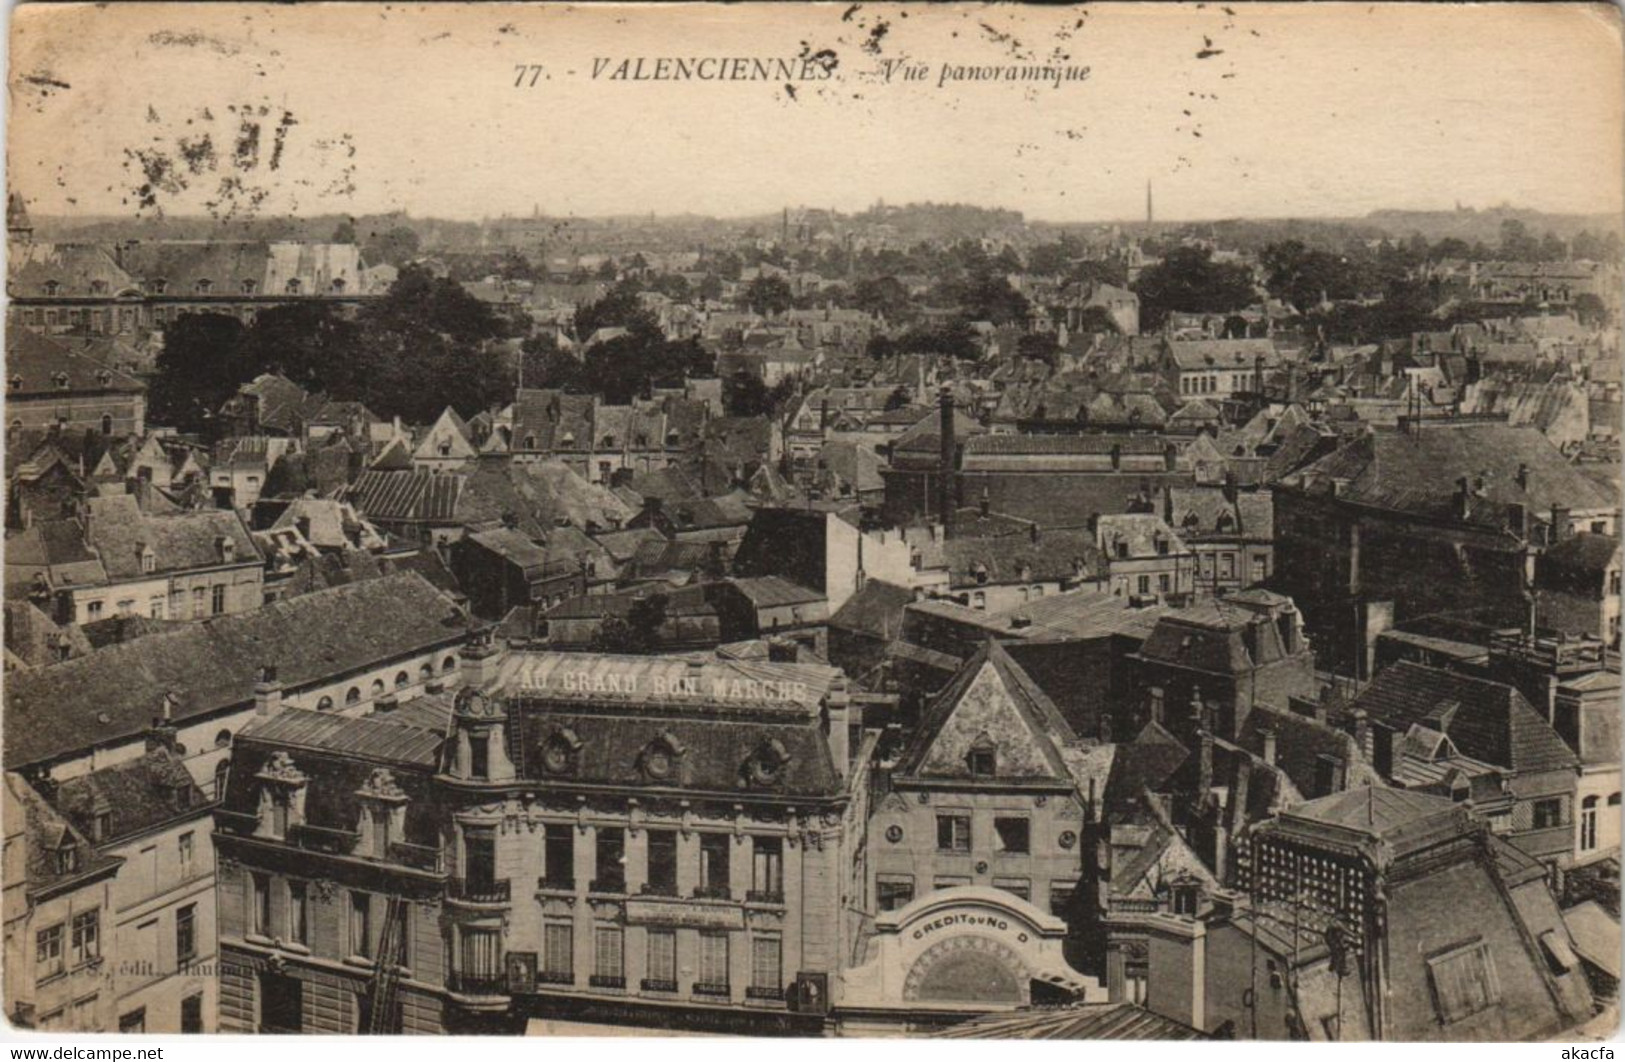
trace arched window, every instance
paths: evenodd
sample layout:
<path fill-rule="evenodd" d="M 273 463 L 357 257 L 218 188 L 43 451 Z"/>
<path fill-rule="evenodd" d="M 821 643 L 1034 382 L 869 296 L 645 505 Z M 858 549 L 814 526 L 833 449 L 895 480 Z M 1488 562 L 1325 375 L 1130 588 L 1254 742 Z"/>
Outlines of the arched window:
<path fill-rule="evenodd" d="M 1592 795 L 1583 799 L 1581 812 L 1579 846 L 1582 851 L 1588 851 L 1597 847 L 1597 828 L 1599 797 Z"/>
<path fill-rule="evenodd" d="M 229 777 L 230 759 L 222 759 L 216 766 L 214 772 L 214 799 L 218 801 L 223 800 L 225 796 Z"/>
<path fill-rule="evenodd" d="M 113 426 L 112 416 L 104 414 L 101 418 L 101 431 L 102 435 L 107 436 L 112 434 Z"/>
<path fill-rule="evenodd" d="M 230 747 L 232 735 L 229 729 L 222 729 L 216 735 L 214 741 L 214 745 L 216 749 L 222 749 Z"/>
<path fill-rule="evenodd" d="M 290 295 L 296 295 L 301 294 L 302 288 L 301 281 L 297 278 L 290 278 L 286 283 L 285 292 Z"/>
<path fill-rule="evenodd" d="M 405 687 L 409 685 L 411 681 L 409 673 L 403 670 L 395 676 L 394 684 L 397 689 Z"/>
<path fill-rule="evenodd" d="M 332 294 L 339 295 L 343 294 L 346 289 L 346 281 L 342 278 L 334 278 L 331 282 L 330 287 Z"/>
<path fill-rule="evenodd" d="M 442 661 L 442 672 L 445 673 L 455 670 L 457 663 L 455 655 L 449 655 Z"/>
<path fill-rule="evenodd" d="M 434 665 L 430 662 L 425 662 L 420 668 L 419 674 L 420 679 L 427 680 L 433 677 L 434 673 Z"/>
<path fill-rule="evenodd" d="M 370 693 L 373 698 L 383 694 L 386 689 L 386 685 L 382 679 L 375 679 L 370 688 Z"/>
<path fill-rule="evenodd" d="M 326 711 L 331 710 L 334 706 L 334 700 L 329 696 L 324 696 L 318 701 L 317 708 L 318 711 Z"/>
<path fill-rule="evenodd" d="M 346 705 L 355 705 L 361 700 L 361 690 L 357 687 L 351 687 L 347 692 L 345 698 Z"/>

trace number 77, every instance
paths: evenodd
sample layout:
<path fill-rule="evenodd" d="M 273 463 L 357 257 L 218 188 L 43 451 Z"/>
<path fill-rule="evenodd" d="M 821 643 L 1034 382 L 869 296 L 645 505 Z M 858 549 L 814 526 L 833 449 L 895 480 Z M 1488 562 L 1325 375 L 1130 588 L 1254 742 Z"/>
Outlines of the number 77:
<path fill-rule="evenodd" d="M 528 87 L 533 87 L 543 72 L 543 66 L 538 64 L 519 64 L 515 67 L 516 75 L 515 87 L 527 87 L 525 80 L 528 72 L 529 78 Z"/>

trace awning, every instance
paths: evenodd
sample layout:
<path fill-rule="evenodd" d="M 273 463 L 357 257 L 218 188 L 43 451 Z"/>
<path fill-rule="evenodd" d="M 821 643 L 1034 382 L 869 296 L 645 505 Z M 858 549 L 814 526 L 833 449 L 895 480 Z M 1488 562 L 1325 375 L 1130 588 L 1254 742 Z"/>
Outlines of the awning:
<path fill-rule="evenodd" d="M 1621 933 L 1619 923 L 1594 901 L 1589 901 L 1563 911 L 1563 918 L 1572 940 L 1574 950 L 1584 961 L 1617 979 L 1621 977 Z"/>

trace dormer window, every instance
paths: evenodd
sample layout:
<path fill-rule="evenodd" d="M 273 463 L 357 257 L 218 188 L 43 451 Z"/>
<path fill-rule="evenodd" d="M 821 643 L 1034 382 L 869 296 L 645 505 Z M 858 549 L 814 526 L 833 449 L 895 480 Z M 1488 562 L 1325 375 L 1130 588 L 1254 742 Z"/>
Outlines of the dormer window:
<path fill-rule="evenodd" d="M 541 750 L 542 767 L 549 775 L 566 775 L 574 772 L 582 743 L 574 731 L 568 728 L 562 728 L 548 737 Z"/>
<path fill-rule="evenodd" d="M 23 385 L 23 378 L 19 375 L 14 374 L 9 379 L 9 388 L 13 391 L 20 391 Z"/>
<path fill-rule="evenodd" d="M 91 281 L 90 290 L 93 295 L 102 296 L 108 293 L 108 285 L 106 281 L 99 280 Z"/>
<path fill-rule="evenodd" d="M 563 446 L 570 447 L 575 445 L 575 437 L 573 433 L 569 432 L 565 432 L 560 439 Z"/>
<path fill-rule="evenodd" d="M 109 810 L 99 810 L 94 817 L 92 827 L 92 839 L 99 843 L 107 840 L 112 835 L 111 814 Z"/>
<path fill-rule="evenodd" d="M 167 289 L 167 281 L 163 279 L 156 279 L 150 282 L 150 289 L 152 294 L 157 295 L 162 295 L 166 293 Z"/>
<path fill-rule="evenodd" d="M 616 444 L 615 436 L 611 434 L 606 434 L 603 438 L 601 446 L 605 448 L 613 448 Z"/>
<path fill-rule="evenodd" d="M 346 289 L 346 281 L 342 278 L 334 278 L 330 284 L 330 290 L 333 295 L 342 295 Z"/>
<path fill-rule="evenodd" d="M 679 445 L 680 439 L 679 434 L 676 430 L 671 430 L 666 433 L 666 445 L 669 447 Z"/>
<path fill-rule="evenodd" d="M 978 584 L 986 584 L 989 579 L 989 573 L 985 564 L 981 562 L 977 562 L 973 567 L 972 572 L 973 577 Z"/>
<path fill-rule="evenodd" d="M 45 281 L 44 288 L 45 295 L 49 297 L 54 297 L 58 295 L 60 290 L 60 283 L 54 280 Z"/>
<path fill-rule="evenodd" d="M 140 569 L 143 573 L 151 573 L 155 571 L 155 554 L 149 544 L 143 542 L 138 544 L 138 550 Z"/>
<path fill-rule="evenodd" d="M 302 286 L 301 281 L 297 278 L 290 278 L 286 283 L 285 290 L 286 294 L 293 295 L 298 295 L 302 293 Z"/>
<path fill-rule="evenodd" d="M 1167 538 L 1159 534 L 1154 539 L 1155 548 L 1158 555 L 1167 555 L 1170 548 L 1170 544 Z"/>
<path fill-rule="evenodd" d="M 104 386 L 109 386 L 112 381 L 112 373 L 104 369 L 96 372 L 96 379 L 99 385 Z"/>
<path fill-rule="evenodd" d="M 756 748 L 743 766 L 741 773 L 743 782 L 750 787 L 770 787 L 779 784 L 791 758 L 786 748 L 780 740 L 775 738 L 764 742 Z"/>
<path fill-rule="evenodd" d="M 53 373 L 52 379 L 55 386 L 60 390 L 68 390 L 70 387 L 70 378 L 68 374 L 64 372 Z"/>
<path fill-rule="evenodd" d="M 255 295 L 257 286 L 255 281 L 251 279 L 246 279 L 241 282 L 241 293 L 245 295 Z"/>
<path fill-rule="evenodd" d="M 198 279 L 195 284 L 195 293 L 199 295 L 207 295 L 211 293 L 212 283 L 207 279 Z"/>
<path fill-rule="evenodd" d="M 667 732 L 662 734 L 646 746 L 640 758 L 640 766 L 647 779 L 657 782 L 672 780 L 679 772 L 681 761 L 686 749 L 671 733 Z"/>
<path fill-rule="evenodd" d="M 229 537 L 225 536 L 221 536 L 217 541 L 218 550 L 223 563 L 230 563 L 234 561 L 235 557 L 235 542 Z"/>
<path fill-rule="evenodd" d="M 77 845 L 70 842 L 56 850 L 56 871 L 59 876 L 75 873 L 79 868 L 79 853 Z"/>

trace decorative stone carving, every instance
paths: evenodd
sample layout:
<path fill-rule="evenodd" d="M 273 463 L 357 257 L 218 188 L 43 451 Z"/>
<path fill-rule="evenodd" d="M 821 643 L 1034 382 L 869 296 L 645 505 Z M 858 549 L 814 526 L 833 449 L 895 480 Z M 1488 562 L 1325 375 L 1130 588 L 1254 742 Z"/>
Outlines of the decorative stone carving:
<path fill-rule="evenodd" d="M 361 800 L 385 803 L 403 803 L 407 801 L 407 795 L 399 786 L 392 771 L 386 768 L 378 768 L 371 772 L 370 776 L 356 794 Z"/>
<path fill-rule="evenodd" d="M 255 776 L 262 781 L 295 787 L 307 784 L 308 778 L 295 764 L 290 755 L 285 751 L 280 750 L 273 753 Z"/>

